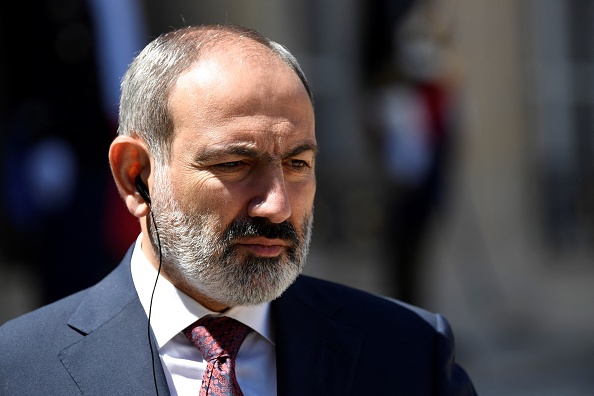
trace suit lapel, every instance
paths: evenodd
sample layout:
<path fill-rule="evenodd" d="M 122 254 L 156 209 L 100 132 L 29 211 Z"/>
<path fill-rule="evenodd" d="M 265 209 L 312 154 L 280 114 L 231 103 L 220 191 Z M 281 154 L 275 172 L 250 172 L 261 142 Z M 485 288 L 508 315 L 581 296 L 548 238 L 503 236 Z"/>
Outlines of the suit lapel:
<path fill-rule="evenodd" d="M 131 249 L 118 268 L 96 286 L 90 289 L 87 295 L 68 323 L 74 329 L 83 335 L 79 341 L 67 347 L 60 352 L 60 359 L 84 394 L 116 395 L 130 393 L 148 395 L 156 393 L 153 377 L 152 358 L 149 347 L 146 315 L 138 299 L 130 274 Z M 155 372 L 160 395 L 168 395 L 169 391 L 158 355 L 155 350 Z"/>
<path fill-rule="evenodd" d="M 272 304 L 276 334 L 278 395 L 282 396 L 310 394 L 323 395 L 346 395 L 350 393 L 357 363 L 362 345 L 362 338 L 354 330 L 338 324 L 332 320 L 332 316 L 342 309 L 339 303 L 312 286 L 306 278 L 302 277 L 280 298 Z"/>
<path fill-rule="evenodd" d="M 130 393 L 147 395 L 156 394 L 152 371 L 152 358 L 148 342 L 146 315 L 138 299 L 130 274 L 131 249 L 118 268 L 101 282 L 90 290 L 78 309 L 71 318 L 68 325 L 83 336 L 80 340 L 60 351 L 60 359 L 84 394 L 116 395 Z M 314 285 L 307 277 L 300 277 L 281 297 L 272 303 L 272 312 L 276 335 L 277 375 L 278 394 L 282 396 L 310 394 L 323 395 L 350 395 L 355 371 L 362 345 L 362 338 L 355 330 L 336 323 L 332 317 L 344 307 Z M 156 380 L 160 395 L 170 395 L 158 354 L 154 351 Z"/>

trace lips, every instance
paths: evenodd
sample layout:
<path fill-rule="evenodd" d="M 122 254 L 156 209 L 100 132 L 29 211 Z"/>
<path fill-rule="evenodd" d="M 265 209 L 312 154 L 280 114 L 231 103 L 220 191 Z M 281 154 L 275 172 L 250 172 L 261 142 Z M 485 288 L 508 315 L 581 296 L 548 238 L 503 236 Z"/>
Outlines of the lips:
<path fill-rule="evenodd" d="M 263 237 L 250 237 L 248 238 L 243 238 L 235 243 L 236 247 L 242 250 L 246 250 L 255 255 L 265 257 L 275 257 L 279 255 L 288 248 L 290 244 L 280 239 L 271 239 Z"/>

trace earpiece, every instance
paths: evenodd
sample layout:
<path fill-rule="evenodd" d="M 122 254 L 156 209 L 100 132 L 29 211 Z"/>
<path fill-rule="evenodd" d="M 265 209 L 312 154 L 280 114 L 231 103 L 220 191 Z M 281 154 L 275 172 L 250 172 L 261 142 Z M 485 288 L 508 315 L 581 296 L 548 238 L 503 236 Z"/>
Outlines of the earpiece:
<path fill-rule="evenodd" d="M 158 280 L 160 276 L 162 265 L 162 251 L 160 239 L 156 221 L 155 220 L 155 216 L 150 205 L 151 201 L 148 188 L 141 178 L 139 173 L 135 179 L 135 185 L 138 192 L 143 199 L 149 204 L 150 214 L 156 235 L 159 257 L 159 263 L 157 273 L 150 300 L 148 312 L 147 329 L 147 333 L 149 348 L 151 354 L 153 377 L 156 395 L 159 396 L 159 393 L 156 375 L 155 352 L 153 346 L 151 328 L 151 321 L 153 301 L 154 296 Z"/>
<path fill-rule="evenodd" d="M 150 194 L 149 196 L 148 188 L 141 178 L 139 174 L 135 179 L 135 183 L 137 190 L 143 199 L 149 204 L 151 203 Z"/>

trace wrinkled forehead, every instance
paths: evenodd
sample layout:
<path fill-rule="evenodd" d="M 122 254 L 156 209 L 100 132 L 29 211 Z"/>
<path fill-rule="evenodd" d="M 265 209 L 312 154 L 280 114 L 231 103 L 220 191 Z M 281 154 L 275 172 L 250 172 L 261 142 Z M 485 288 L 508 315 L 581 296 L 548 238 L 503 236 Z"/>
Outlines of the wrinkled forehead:
<path fill-rule="evenodd" d="M 302 133 L 310 140 L 314 140 L 315 126 L 313 107 L 308 93 L 300 78 L 290 65 L 271 49 L 264 45 L 249 39 L 230 38 L 207 50 L 195 63 L 180 75 L 170 93 L 168 106 L 172 123 L 172 133 L 174 140 L 180 136 L 185 145 L 204 144 L 221 140 L 226 143 L 241 137 L 241 141 L 252 141 L 257 136 L 260 143 L 272 138 L 275 144 L 266 144 L 267 147 L 279 145 L 279 139 L 287 143 L 290 137 L 296 138 Z"/>

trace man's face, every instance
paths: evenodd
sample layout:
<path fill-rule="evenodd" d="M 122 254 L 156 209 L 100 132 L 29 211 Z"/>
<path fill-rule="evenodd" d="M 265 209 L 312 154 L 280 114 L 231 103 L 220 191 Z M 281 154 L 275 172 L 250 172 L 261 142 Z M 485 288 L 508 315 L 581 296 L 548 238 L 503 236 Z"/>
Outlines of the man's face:
<path fill-rule="evenodd" d="M 314 169 L 316 148 L 313 108 L 302 82 L 286 64 L 257 44 L 220 51 L 197 64 L 179 78 L 170 95 L 170 108 L 175 130 L 170 163 L 162 168 L 156 166 L 152 197 L 152 209 L 157 219 L 163 252 L 163 272 L 177 287 L 200 302 L 214 303 L 219 308 L 237 305 L 259 304 L 276 298 L 294 281 L 303 266 L 309 243 L 315 187 Z M 153 246 L 157 243 L 153 234 Z"/>

